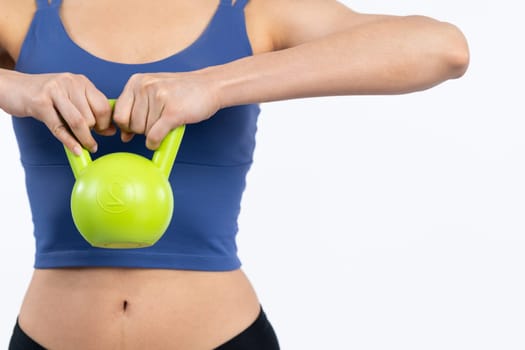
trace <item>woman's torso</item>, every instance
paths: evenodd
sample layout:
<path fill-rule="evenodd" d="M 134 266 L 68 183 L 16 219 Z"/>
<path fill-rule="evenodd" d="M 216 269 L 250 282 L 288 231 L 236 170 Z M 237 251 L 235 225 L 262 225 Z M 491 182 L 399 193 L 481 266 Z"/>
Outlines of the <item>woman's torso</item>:
<path fill-rule="evenodd" d="M 113 268 L 66 268 L 58 269 L 35 270 L 20 312 L 19 320 L 22 328 L 37 341 L 53 350 L 70 349 L 211 349 L 233 337 L 255 320 L 259 311 L 259 301 L 243 271 L 213 272 L 155 269 Z M 120 63 L 142 63 L 155 61 L 171 55 L 186 48 L 198 37 L 214 12 L 218 2 L 213 0 L 183 1 L 164 0 L 155 2 L 118 0 L 109 2 L 100 0 L 79 3 L 65 0 L 61 8 L 61 16 L 70 36 L 82 47 L 97 57 Z M 2 10 L 10 18 L 1 29 L 1 44 L 15 61 L 36 8 L 33 0 L 13 1 Z M 245 10 L 248 33 L 254 54 L 271 50 L 271 41 L 264 28 L 264 16 L 254 16 L 256 4 L 251 4 Z M 119 46 L 114 45 L 103 38 L 110 32 Z M 181 33 L 174 44 L 167 32 Z M 89 24 L 91 18 L 97 18 L 100 25 L 95 27 Z M 153 11 L 155 16 L 140 16 Z M 147 18 L 155 18 L 155 22 L 147 22 Z"/>

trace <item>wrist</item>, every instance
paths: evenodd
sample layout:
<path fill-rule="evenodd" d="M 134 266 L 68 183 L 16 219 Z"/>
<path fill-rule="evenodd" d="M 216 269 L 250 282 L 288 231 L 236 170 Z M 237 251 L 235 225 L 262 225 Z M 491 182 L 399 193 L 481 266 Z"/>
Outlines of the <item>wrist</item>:
<path fill-rule="evenodd" d="M 255 103 L 250 95 L 254 92 L 249 88 L 252 77 L 248 70 L 244 69 L 244 63 L 237 61 L 226 64 L 208 67 L 198 71 L 203 76 L 216 99 L 219 108 L 223 108 L 250 103 Z"/>
<path fill-rule="evenodd" d="M 221 108 L 239 105 L 268 102 L 308 96 L 309 88 L 307 83 L 313 81 L 312 77 L 307 76 L 306 72 L 311 72 L 300 59 L 305 53 L 296 50 L 288 49 L 277 52 L 264 53 L 254 56 L 249 56 L 221 65 L 209 67 L 201 71 L 208 79 L 216 92 Z"/>
<path fill-rule="evenodd" d="M 225 92 L 224 88 L 226 84 L 226 80 L 221 72 L 220 66 L 213 66 L 211 67 L 207 67 L 196 72 L 203 81 L 203 85 L 204 84 L 217 105 L 218 109 L 229 107 L 225 102 Z"/>
<path fill-rule="evenodd" d="M 7 81 L 9 80 L 9 76 L 8 78 L 10 72 L 6 69 L 0 69 L 0 109 L 4 109 L 5 97 L 6 99 L 8 89 L 7 88 Z"/>
<path fill-rule="evenodd" d="M 17 83 L 19 85 L 20 77 L 27 74 L 5 69 L 0 69 L 0 109 L 1 109 L 8 114 L 19 116 L 23 116 L 25 111 L 26 103 L 22 100 L 22 96 L 17 93 L 25 90 L 17 87 Z"/>

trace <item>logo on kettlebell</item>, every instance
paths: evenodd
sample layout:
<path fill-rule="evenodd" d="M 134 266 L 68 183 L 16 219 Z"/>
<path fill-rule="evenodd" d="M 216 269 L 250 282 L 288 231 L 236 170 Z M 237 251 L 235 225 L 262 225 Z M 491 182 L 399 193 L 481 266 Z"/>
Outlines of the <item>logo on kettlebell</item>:
<path fill-rule="evenodd" d="M 135 195 L 133 187 L 130 180 L 122 176 L 117 176 L 112 178 L 112 180 L 100 186 L 97 192 L 97 201 L 99 206 L 105 211 L 112 214 L 118 214 L 124 212 L 129 209 L 130 204 L 133 202 Z"/>

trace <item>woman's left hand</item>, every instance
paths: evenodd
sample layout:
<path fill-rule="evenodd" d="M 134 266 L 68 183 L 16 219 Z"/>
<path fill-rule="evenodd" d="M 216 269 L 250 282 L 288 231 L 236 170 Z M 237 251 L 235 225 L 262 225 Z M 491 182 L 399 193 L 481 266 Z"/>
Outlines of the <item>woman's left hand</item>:
<path fill-rule="evenodd" d="M 170 131 L 181 125 L 201 122 L 211 117 L 220 107 L 216 84 L 199 71 L 194 72 L 174 73 L 157 73 L 135 74 L 130 78 L 116 102 L 113 117 L 114 122 L 121 130 L 121 137 L 124 142 L 130 141 L 134 134 L 146 134 L 146 147 L 152 150 L 157 149 L 164 138 Z"/>

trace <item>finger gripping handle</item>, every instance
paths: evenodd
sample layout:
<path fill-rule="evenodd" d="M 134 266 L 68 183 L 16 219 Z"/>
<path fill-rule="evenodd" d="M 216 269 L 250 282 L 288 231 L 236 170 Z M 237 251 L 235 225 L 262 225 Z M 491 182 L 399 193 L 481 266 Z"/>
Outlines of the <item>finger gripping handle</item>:
<path fill-rule="evenodd" d="M 168 178 L 170 174 L 176 157 L 181 144 L 185 129 L 185 124 L 170 131 L 161 143 L 158 149 L 153 153 L 152 162 L 159 168 L 166 178 Z M 74 175 L 76 179 L 88 165 L 92 162 L 92 158 L 87 150 L 83 148 L 81 153 L 78 157 L 66 147 L 64 146 L 68 160 Z M 112 109 L 114 108 L 116 100 L 110 98 L 109 103 Z"/>

